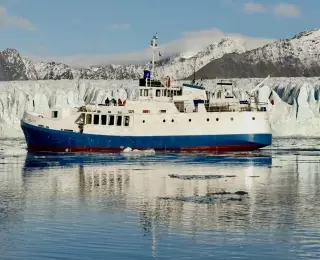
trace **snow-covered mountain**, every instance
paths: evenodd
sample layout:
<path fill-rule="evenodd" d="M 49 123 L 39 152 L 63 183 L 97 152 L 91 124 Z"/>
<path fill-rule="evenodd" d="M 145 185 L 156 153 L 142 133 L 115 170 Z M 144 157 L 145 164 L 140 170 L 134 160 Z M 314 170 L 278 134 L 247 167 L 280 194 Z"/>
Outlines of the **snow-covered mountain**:
<path fill-rule="evenodd" d="M 245 40 L 238 38 L 223 38 L 218 42 L 214 42 L 201 51 L 188 51 L 176 54 L 173 56 L 165 58 L 159 61 L 153 74 L 160 79 L 169 76 L 174 79 L 182 79 L 186 78 L 190 79 L 195 67 L 197 71 L 196 78 L 230 78 L 253 77 L 264 77 L 269 74 L 276 77 L 320 76 L 320 30 L 315 30 L 302 32 L 296 35 L 291 39 L 279 40 L 261 47 L 252 50 L 248 48 Z M 52 79 L 56 80 L 65 79 L 92 79 L 96 80 L 100 79 L 119 80 L 130 79 L 132 80 L 140 78 L 144 69 L 150 68 L 150 64 L 142 65 L 115 65 L 97 66 L 89 68 L 74 68 L 62 63 L 50 62 L 39 62 L 31 61 L 25 58 L 21 58 L 20 54 L 15 49 L 7 49 L 0 53 L 0 80 L 43 80 Z"/>
<path fill-rule="evenodd" d="M 195 73 L 197 78 L 206 78 L 210 79 L 215 78 L 229 78 L 264 77 L 270 74 L 272 77 L 300 77 L 298 76 L 313 77 L 320 76 L 320 29 L 314 29 L 316 30 L 307 31 L 297 34 L 291 39 L 278 40 L 274 42 L 253 50 L 238 54 L 232 53 L 225 55 L 219 59 L 215 59 Z M 187 79 L 191 79 L 191 74 Z"/>
<path fill-rule="evenodd" d="M 73 68 L 65 64 L 53 62 L 37 62 L 31 61 L 25 58 L 21 58 L 19 54 L 16 50 L 8 49 L 2 53 L 12 53 L 15 59 L 7 55 L 0 55 L 0 60 L 2 56 L 9 65 L 12 73 L 0 80 L 18 80 L 22 79 L 37 80 L 43 80 L 52 79 L 56 80 L 65 79 L 116 79 L 120 80 L 125 79 L 139 79 L 143 74 L 143 70 L 150 68 L 150 64 L 142 65 L 110 65 L 87 68 Z M 198 70 L 213 60 L 219 58 L 228 53 L 242 53 L 248 50 L 245 40 L 233 38 L 223 38 L 221 41 L 212 43 L 203 50 L 198 52 L 189 51 L 176 54 L 169 58 L 165 58 L 159 61 L 153 74 L 157 77 L 162 78 L 169 76 L 174 79 L 179 79 L 184 78 L 191 74 L 194 70 L 194 66 Z M 11 74 L 17 74 L 21 77 L 10 77 Z M 0 74 L 2 69 L 0 68 Z"/>
<path fill-rule="evenodd" d="M 0 53 L 0 81 L 13 80 L 27 80 L 28 78 L 26 74 L 26 67 L 19 53 L 14 49 L 7 49 L 1 52 Z"/>

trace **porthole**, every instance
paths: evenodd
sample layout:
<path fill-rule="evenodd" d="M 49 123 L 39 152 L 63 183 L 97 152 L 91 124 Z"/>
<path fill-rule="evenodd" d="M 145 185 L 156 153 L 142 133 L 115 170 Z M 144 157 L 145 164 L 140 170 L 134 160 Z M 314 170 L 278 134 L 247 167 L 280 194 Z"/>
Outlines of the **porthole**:
<path fill-rule="evenodd" d="M 219 121 L 219 118 L 216 118 L 216 121 Z"/>
<path fill-rule="evenodd" d="M 232 122 L 234 120 L 232 116 L 230 119 Z"/>
<path fill-rule="evenodd" d="M 255 120 L 255 117 L 252 117 L 252 120 Z"/>
<path fill-rule="evenodd" d="M 165 121 L 167 120 L 163 119 L 163 123 L 167 122 Z"/>
<path fill-rule="evenodd" d="M 189 122 L 191 122 L 191 119 L 189 119 Z"/>
<path fill-rule="evenodd" d="M 174 119 L 172 119 L 172 122 L 174 122 Z"/>
<path fill-rule="evenodd" d="M 145 120 L 141 121 L 144 123 L 145 123 Z"/>
<path fill-rule="evenodd" d="M 207 122 L 209 122 L 209 120 L 211 119 L 207 118 Z"/>

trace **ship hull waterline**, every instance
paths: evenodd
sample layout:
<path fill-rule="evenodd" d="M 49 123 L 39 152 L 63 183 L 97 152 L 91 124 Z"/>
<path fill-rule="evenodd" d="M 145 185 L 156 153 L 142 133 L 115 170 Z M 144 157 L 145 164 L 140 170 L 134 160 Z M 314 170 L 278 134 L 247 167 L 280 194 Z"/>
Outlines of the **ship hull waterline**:
<path fill-rule="evenodd" d="M 56 130 L 46 128 L 29 124 L 21 120 L 21 127 L 24 133 L 29 153 L 30 152 L 106 152 L 110 153 L 123 151 L 127 147 L 140 150 L 154 149 L 155 151 L 174 152 L 226 152 L 249 151 L 254 151 L 266 146 L 272 145 L 272 135 L 268 133 L 213 135 L 199 135 L 159 136 L 119 136 L 99 135 L 84 133 L 80 133 Z"/>

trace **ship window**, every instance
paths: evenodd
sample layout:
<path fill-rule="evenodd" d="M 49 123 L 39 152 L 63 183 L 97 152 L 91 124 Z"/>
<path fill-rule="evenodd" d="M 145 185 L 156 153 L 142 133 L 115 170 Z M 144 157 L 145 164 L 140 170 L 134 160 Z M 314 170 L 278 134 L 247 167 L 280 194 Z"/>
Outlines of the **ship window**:
<path fill-rule="evenodd" d="M 252 117 L 252 120 L 255 120 L 255 117 Z"/>
<path fill-rule="evenodd" d="M 145 123 L 145 120 L 141 121 L 144 123 Z"/>
<path fill-rule="evenodd" d="M 163 123 L 167 122 L 165 121 L 167 120 L 163 119 Z"/>
<path fill-rule="evenodd" d="M 130 117 L 128 116 L 124 116 L 124 126 L 129 126 L 129 121 L 130 123 L 129 119 L 130 121 Z"/>
<path fill-rule="evenodd" d="M 160 90 L 156 90 L 156 97 L 160 97 Z"/>
<path fill-rule="evenodd" d="M 234 120 L 232 116 L 230 119 L 232 122 Z"/>
<path fill-rule="evenodd" d="M 177 95 L 177 91 L 175 89 L 174 94 L 175 97 Z"/>
<path fill-rule="evenodd" d="M 166 113 L 166 110 L 160 110 L 160 113 Z"/>
<path fill-rule="evenodd" d="M 140 96 L 143 96 L 143 91 L 144 90 L 140 89 Z"/>
<path fill-rule="evenodd" d="M 167 89 L 165 89 L 164 92 L 164 96 L 167 96 Z"/>
<path fill-rule="evenodd" d="M 150 110 L 145 110 L 147 109 L 143 110 L 143 113 L 150 113 Z"/>
<path fill-rule="evenodd" d="M 191 119 L 189 119 L 189 122 L 191 122 Z"/>
<path fill-rule="evenodd" d="M 122 124 L 122 116 L 117 116 L 117 126 L 121 126 Z"/>
<path fill-rule="evenodd" d="M 207 118 L 207 122 L 209 122 L 209 120 L 211 119 Z"/>
<path fill-rule="evenodd" d="M 144 96 L 148 96 L 148 89 L 144 89 Z"/>
<path fill-rule="evenodd" d="M 109 125 L 114 125 L 114 115 L 110 115 L 109 118 L 108 126 Z"/>
<path fill-rule="evenodd" d="M 57 118 L 58 116 L 58 111 L 52 111 L 52 118 Z"/>
<path fill-rule="evenodd" d="M 127 112 L 131 113 L 134 113 L 134 110 L 130 110 Z"/>
<path fill-rule="evenodd" d="M 107 123 L 107 115 L 101 115 L 101 125 L 106 125 Z"/>
<path fill-rule="evenodd" d="M 174 119 L 172 119 L 172 122 L 174 122 Z"/>
<path fill-rule="evenodd" d="M 219 118 L 216 118 L 216 121 L 219 121 Z"/>
<path fill-rule="evenodd" d="M 98 114 L 94 114 L 93 123 L 94 124 L 96 125 L 99 124 L 99 115 Z"/>
<path fill-rule="evenodd" d="M 92 115 L 90 114 L 86 114 L 86 124 L 91 124 L 92 120 Z"/>

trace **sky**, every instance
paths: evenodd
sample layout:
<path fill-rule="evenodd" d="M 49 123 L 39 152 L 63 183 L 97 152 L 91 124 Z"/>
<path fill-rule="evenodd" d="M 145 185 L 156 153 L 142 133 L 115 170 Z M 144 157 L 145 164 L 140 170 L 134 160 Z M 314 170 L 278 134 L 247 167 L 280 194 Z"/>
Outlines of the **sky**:
<path fill-rule="evenodd" d="M 31 59 L 48 61 L 49 60 L 64 62 L 73 66 L 88 66 L 96 64 L 125 63 L 146 59 L 151 54 L 147 50 L 151 39 L 156 31 L 159 35 L 159 43 L 161 51 L 168 55 L 192 49 L 199 50 L 205 46 L 226 36 L 234 36 L 243 39 L 253 48 L 270 42 L 275 39 L 290 38 L 299 32 L 319 27 L 318 11 L 320 7 L 320 0 L 294 0 L 290 1 L 264 0 L 249 1 L 243 0 L 161 0 L 157 1 L 143 0 L 36 0 L 0 0 L 0 50 L 7 48 L 15 48 L 23 55 Z"/>

